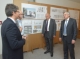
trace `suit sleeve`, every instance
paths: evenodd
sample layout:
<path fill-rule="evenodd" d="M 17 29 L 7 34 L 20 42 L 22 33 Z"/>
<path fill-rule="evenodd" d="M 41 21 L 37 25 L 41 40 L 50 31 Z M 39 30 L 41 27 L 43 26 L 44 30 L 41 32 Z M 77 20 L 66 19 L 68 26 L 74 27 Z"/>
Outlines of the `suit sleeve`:
<path fill-rule="evenodd" d="M 53 26 L 54 32 L 53 30 L 53 35 L 56 36 L 56 24 L 55 20 L 53 20 L 54 24 L 53 22 L 54 25 Z"/>
<path fill-rule="evenodd" d="M 59 37 L 60 36 L 61 39 L 62 37 L 62 23 L 61 21 L 60 33 Z"/>
<path fill-rule="evenodd" d="M 43 35 L 44 33 L 44 23 L 45 19 L 43 22 L 42 33 Z"/>
<path fill-rule="evenodd" d="M 16 28 L 12 23 L 11 25 L 9 25 L 6 32 L 6 36 L 8 40 L 9 44 L 12 49 L 16 49 L 20 48 L 25 44 L 25 40 L 21 38 L 22 39 L 18 39 L 17 37 L 17 33 Z"/>
<path fill-rule="evenodd" d="M 76 40 L 77 34 L 77 24 L 76 20 L 74 20 L 73 27 L 74 32 L 73 39 Z"/>

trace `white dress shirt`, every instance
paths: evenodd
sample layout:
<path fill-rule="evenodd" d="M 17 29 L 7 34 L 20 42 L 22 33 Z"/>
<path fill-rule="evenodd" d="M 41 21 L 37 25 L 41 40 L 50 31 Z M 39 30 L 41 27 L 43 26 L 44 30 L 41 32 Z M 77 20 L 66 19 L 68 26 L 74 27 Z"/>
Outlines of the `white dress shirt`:
<path fill-rule="evenodd" d="M 48 21 L 47 31 L 49 31 L 50 19 Z"/>

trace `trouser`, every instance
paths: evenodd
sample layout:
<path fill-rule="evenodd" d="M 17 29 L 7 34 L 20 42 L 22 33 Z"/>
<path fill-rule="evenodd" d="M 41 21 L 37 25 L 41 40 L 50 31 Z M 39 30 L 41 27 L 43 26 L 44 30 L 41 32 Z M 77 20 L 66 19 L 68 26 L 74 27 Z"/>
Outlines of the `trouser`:
<path fill-rule="evenodd" d="M 74 44 L 68 43 L 67 38 L 67 36 L 63 36 L 63 47 L 64 55 L 64 59 L 68 59 L 68 51 L 69 49 L 71 59 L 75 59 L 74 46 Z"/>

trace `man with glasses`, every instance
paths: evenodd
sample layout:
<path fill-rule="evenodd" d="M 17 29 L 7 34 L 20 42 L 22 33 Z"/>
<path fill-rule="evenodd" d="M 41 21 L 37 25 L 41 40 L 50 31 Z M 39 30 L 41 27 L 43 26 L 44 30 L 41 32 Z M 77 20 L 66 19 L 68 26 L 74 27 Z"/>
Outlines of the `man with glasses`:
<path fill-rule="evenodd" d="M 2 43 L 2 59 L 23 59 L 23 46 L 25 43 L 26 37 L 22 37 L 20 32 L 16 24 L 16 20 L 18 19 L 19 15 L 19 9 L 16 5 L 12 4 L 7 4 L 5 8 L 5 12 L 7 17 L 5 21 L 3 23 L 1 29 Z"/>
<path fill-rule="evenodd" d="M 20 31 L 22 36 L 24 35 L 23 31 L 22 20 L 23 16 L 23 12 L 19 10 L 19 16 L 17 20 L 16 19 L 16 23 Z"/>

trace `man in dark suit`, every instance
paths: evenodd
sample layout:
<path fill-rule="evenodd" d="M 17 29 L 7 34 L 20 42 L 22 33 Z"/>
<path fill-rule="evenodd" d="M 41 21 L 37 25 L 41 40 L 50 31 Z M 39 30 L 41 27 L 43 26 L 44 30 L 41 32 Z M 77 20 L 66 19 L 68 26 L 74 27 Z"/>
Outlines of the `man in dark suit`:
<path fill-rule="evenodd" d="M 16 23 L 15 19 L 16 21 L 19 16 L 19 14 L 18 7 L 16 5 L 12 4 L 7 4 L 5 10 L 5 11 L 7 18 L 3 23 L 1 29 L 2 43 L 2 59 L 23 59 L 23 46 L 25 43 L 25 41 L 26 37 L 22 37 L 20 32 L 16 24 Z M 23 38 L 23 39 L 22 40 L 22 38 Z"/>
<path fill-rule="evenodd" d="M 64 55 L 64 59 L 68 59 L 68 51 L 69 49 L 71 59 L 75 59 L 74 46 L 77 34 L 77 24 L 75 19 L 71 18 L 70 17 L 69 12 L 64 12 L 64 18 L 65 18 L 61 23 L 60 33 L 60 37 L 59 40 L 61 41 L 62 39 L 63 43 L 63 47 Z"/>
<path fill-rule="evenodd" d="M 43 53 L 45 54 L 50 52 L 51 57 L 53 57 L 53 38 L 55 37 L 56 33 L 56 24 L 54 19 L 51 19 L 49 14 L 48 13 L 44 16 L 46 16 L 46 18 L 43 23 L 42 34 L 42 36 L 46 37 L 45 38 L 47 50 Z"/>

